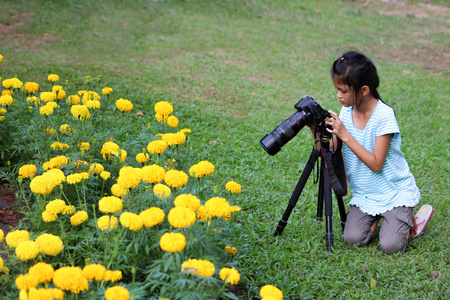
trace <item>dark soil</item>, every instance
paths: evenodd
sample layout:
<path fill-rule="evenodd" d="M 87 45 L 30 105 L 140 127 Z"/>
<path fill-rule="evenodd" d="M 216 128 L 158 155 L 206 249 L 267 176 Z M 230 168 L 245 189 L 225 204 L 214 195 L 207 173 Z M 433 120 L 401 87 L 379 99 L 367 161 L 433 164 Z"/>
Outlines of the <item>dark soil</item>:
<path fill-rule="evenodd" d="M 0 182 L 0 229 L 3 230 L 5 238 L 10 230 L 18 225 L 20 220 L 22 219 L 24 215 L 20 213 L 18 208 L 16 205 L 16 199 L 15 192 L 16 194 L 16 189 L 8 187 L 4 182 Z M 4 240 L 0 244 L 0 249 L 4 249 Z"/>

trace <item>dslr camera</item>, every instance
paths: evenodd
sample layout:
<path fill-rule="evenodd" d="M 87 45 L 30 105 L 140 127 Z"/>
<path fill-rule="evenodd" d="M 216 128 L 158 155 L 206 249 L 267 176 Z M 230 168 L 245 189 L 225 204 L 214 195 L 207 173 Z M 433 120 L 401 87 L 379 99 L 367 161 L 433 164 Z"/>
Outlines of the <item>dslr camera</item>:
<path fill-rule="evenodd" d="M 312 123 L 315 125 L 315 129 L 319 134 L 320 138 L 331 138 L 331 134 L 325 129 L 331 127 L 325 124 L 325 120 L 331 117 L 328 111 L 324 110 L 314 99 L 308 96 L 306 96 L 299 100 L 294 106 L 297 111 L 291 116 L 280 124 L 273 132 L 264 136 L 260 141 L 261 145 L 269 155 L 274 155 L 280 151 L 282 147 L 294 137 L 304 126 Z"/>

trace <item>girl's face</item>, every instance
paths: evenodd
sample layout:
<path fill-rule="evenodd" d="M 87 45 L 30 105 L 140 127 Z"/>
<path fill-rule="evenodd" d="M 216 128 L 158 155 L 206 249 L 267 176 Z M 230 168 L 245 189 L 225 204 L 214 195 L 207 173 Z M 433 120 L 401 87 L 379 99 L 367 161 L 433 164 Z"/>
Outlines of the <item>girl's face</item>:
<path fill-rule="evenodd" d="M 341 83 L 335 79 L 333 79 L 333 83 L 337 90 L 337 97 L 338 99 L 344 107 L 349 107 L 355 105 L 357 101 L 356 100 L 355 94 L 353 90 L 350 86 Z"/>

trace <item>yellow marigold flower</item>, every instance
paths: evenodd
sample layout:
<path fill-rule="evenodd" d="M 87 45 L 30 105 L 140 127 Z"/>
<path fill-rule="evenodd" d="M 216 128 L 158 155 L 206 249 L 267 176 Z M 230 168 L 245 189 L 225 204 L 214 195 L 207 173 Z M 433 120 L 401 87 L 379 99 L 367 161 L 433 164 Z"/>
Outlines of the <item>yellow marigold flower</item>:
<path fill-rule="evenodd" d="M 63 243 L 59 236 L 47 233 L 45 233 L 38 236 L 35 240 L 38 245 L 39 245 L 39 249 L 41 253 L 46 255 L 55 256 L 59 254 L 63 249 Z"/>
<path fill-rule="evenodd" d="M 207 209 L 205 206 L 201 206 L 197 209 L 196 214 L 197 212 L 197 219 L 201 221 L 206 221 L 211 219 L 211 216 L 208 214 Z"/>
<path fill-rule="evenodd" d="M 78 211 L 78 212 L 71 216 L 70 221 L 72 225 L 77 226 L 83 223 L 88 219 L 88 215 L 86 211 Z"/>
<path fill-rule="evenodd" d="M 141 229 L 143 225 L 143 221 L 139 216 L 139 215 L 129 212 L 123 212 L 120 217 L 120 221 L 121 225 L 131 230 L 136 231 L 140 230 Z"/>
<path fill-rule="evenodd" d="M 15 248 L 21 243 L 29 240 L 30 239 L 29 232 L 25 230 L 17 230 L 9 232 L 6 236 L 6 244 L 11 247 Z"/>
<path fill-rule="evenodd" d="M 92 91 L 88 91 L 84 93 L 83 92 L 82 99 L 82 103 L 85 104 L 90 100 L 100 101 L 100 97 L 97 92 Z"/>
<path fill-rule="evenodd" d="M 33 178 L 30 183 L 30 188 L 33 193 L 42 195 L 46 195 L 52 192 L 53 188 L 53 186 L 49 181 L 48 177 L 43 175 L 41 175 Z"/>
<path fill-rule="evenodd" d="M 82 177 L 81 173 L 74 173 L 76 174 L 71 174 L 66 177 L 66 182 L 69 184 L 73 185 L 78 183 L 82 181 L 83 179 L 83 175 Z"/>
<path fill-rule="evenodd" d="M 38 278 L 36 276 L 29 274 L 25 274 L 27 275 L 20 275 L 15 279 L 15 283 L 18 289 L 23 290 L 29 290 L 30 288 L 34 288 L 37 286 L 38 282 Z"/>
<path fill-rule="evenodd" d="M 215 168 L 213 164 L 207 161 L 200 161 L 200 162 L 194 165 L 190 168 L 189 173 L 191 176 L 195 176 L 197 178 L 203 177 L 203 176 L 212 174 L 214 172 Z"/>
<path fill-rule="evenodd" d="M 186 185 L 189 177 L 185 172 L 181 171 L 174 170 L 170 170 L 165 173 L 165 181 L 168 186 L 175 188 L 180 188 Z"/>
<path fill-rule="evenodd" d="M 53 87 L 52 85 L 52 90 L 53 92 L 58 91 L 63 89 L 63 87 L 59 85 L 54 85 Z"/>
<path fill-rule="evenodd" d="M 124 166 L 119 172 L 119 175 L 117 180 L 117 184 L 119 184 L 122 188 L 126 189 L 133 188 L 137 187 L 141 181 L 141 169 L 128 166 Z"/>
<path fill-rule="evenodd" d="M 153 189 L 153 193 L 157 196 L 162 199 L 164 199 L 170 196 L 171 192 L 170 188 L 167 186 L 163 184 L 158 184 L 160 183 L 156 184 L 155 185 Z"/>
<path fill-rule="evenodd" d="M 119 185 L 120 185 L 124 188 L 128 188 L 135 187 L 140 183 L 141 179 L 141 177 L 142 169 L 129 166 L 125 166 L 121 168 L 119 172 L 119 176 L 117 181 Z M 121 176 L 124 181 L 122 185 L 121 178 Z M 128 182 L 127 181 L 133 181 L 131 182 L 126 183 Z"/>
<path fill-rule="evenodd" d="M 45 131 L 46 134 L 51 135 L 55 134 L 56 132 L 56 130 L 52 128 L 47 128 Z"/>
<path fill-rule="evenodd" d="M 64 210 L 62 212 L 63 215 L 69 214 L 73 214 L 76 210 L 75 206 L 71 205 L 67 205 L 69 206 L 66 206 Z"/>
<path fill-rule="evenodd" d="M 68 267 L 62 267 L 54 272 L 53 282 L 59 289 L 70 291 L 74 293 L 78 294 L 82 291 L 86 291 L 88 289 L 89 283 L 85 277 L 83 277 L 81 268 L 77 267 L 70 266 Z"/>
<path fill-rule="evenodd" d="M 177 127 L 179 123 L 178 119 L 174 116 L 169 116 L 167 120 L 167 124 L 171 127 L 173 128 Z"/>
<path fill-rule="evenodd" d="M 3 57 L 0 53 L 0 64 L 3 60 Z M 1 76 L 0 78 L 1 80 Z"/>
<path fill-rule="evenodd" d="M 24 178 L 29 178 L 30 176 L 34 176 L 37 170 L 37 168 L 36 166 L 32 164 L 27 164 L 29 165 L 25 165 L 19 168 L 18 174 Z"/>
<path fill-rule="evenodd" d="M 168 144 L 166 141 L 160 140 L 156 140 L 151 142 L 147 145 L 147 150 L 152 154 L 160 154 L 164 152 L 167 148 Z"/>
<path fill-rule="evenodd" d="M 48 75 L 48 80 L 52 82 L 60 81 L 59 80 L 59 76 L 55 74 L 52 74 Z"/>
<path fill-rule="evenodd" d="M 47 204 L 45 208 L 47 212 L 54 214 L 58 214 L 63 212 L 66 207 L 66 204 L 64 200 L 60 199 L 55 199 L 47 203 Z"/>
<path fill-rule="evenodd" d="M 58 103 L 57 103 L 53 101 L 49 101 L 51 102 L 47 102 L 44 106 L 51 107 L 54 109 L 58 107 Z"/>
<path fill-rule="evenodd" d="M 240 193 L 241 191 L 241 185 L 234 181 L 230 181 L 226 183 L 225 188 L 228 191 L 232 193 Z"/>
<path fill-rule="evenodd" d="M 45 105 L 41 107 L 40 108 L 40 113 L 41 115 L 45 115 L 47 116 L 51 114 L 53 114 L 54 110 L 54 108 L 50 106 Z"/>
<path fill-rule="evenodd" d="M 114 196 L 118 197 L 122 197 L 128 193 L 126 189 L 122 188 L 119 184 L 115 184 L 111 187 L 111 191 Z"/>
<path fill-rule="evenodd" d="M 47 223 L 51 222 L 55 222 L 53 221 L 57 220 L 58 216 L 57 214 L 49 212 L 50 211 L 45 210 L 42 214 L 42 220 Z"/>
<path fill-rule="evenodd" d="M 173 105 L 170 103 L 165 101 L 161 101 L 156 103 L 154 108 L 156 113 L 163 116 L 169 116 L 173 111 Z"/>
<path fill-rule="evenodd" d="M 92 163 L 89 168 L 89 173 L 92 174 L 97 175 L 104 171 L 104 168 L 102 164 L 98 163 Z"/>
<path fill-rule="evenodd" d="M 15 252 L 18 259 L 23 260 L 30 260 L 36 258 L 39 253 L 39 247 L 37 243 L 33 241 L 28 240 L 21 243 L 16 247 Z"/>
<path fill-rule="evenodd" d="M 24 83 L 17 78 L 11 78 L 12 86 L 12 87 L 16 89 L 20 89 L 23 85 L 23 84 Z"/>
<path fill-rule="evenodd" d="M 125 161 L 127 157 L 127 153 L 126 151 L 122 149 L 119 149 L 116 151 L 111 152 L 111 155 L 118 158 L 123 162 L 125 162 Z"/>
<path fill-rule="evenodd" d="M 85 104 L 88 108 L 93 109 L 100 109 L 101 105 L 100 101 L 96 100 L 88 100 Z"/>
<path fill-rule="evenodd" d="M 26 98 L 27 101 L 31 103 L 36 105 L 36 106 L 40 104 L 40 99 L 38 97 L 34 96 L 30 96 Z"/>
<path fill-rule="evenodd" d="M 231 214 L 231 208 L 229 204 L 226 200 L 226 199 L 219 197 L 212 197 L 212 198 L 205 202 L 205 206 L 209 215 L 213 217 L 222 217 L 227 219 L 230 218 Z"/>
<path fill-rule="evenodd" d="M 62 155 L 61 156 L 57 156 L 49 160 L 47 167 L 43 166 L 44 169 L 60 169 L 63 165 L 67 165 L 68 163 L 68 159 L 66 156 Z M 64 175 L 64 172 L 63 174 L 61 170 L 62 175 Z M 53 171 L 56 172 L 58 171 Z M 46 174 L 45 172 L 44 174 Z"/>
<path fill-rule="evenodd" d="M 3 108 L 0 108 L 0 116 L 2 116 L 6 114 L 7 110 Z"/>
<path fill-rule="evenodd" d="M 24 89 L 28 92 L 26 93 L 31 94 L 35 92 L 39 91 L 39 85 L 35 82 L 26 82 L 24 86 Z"/>
<path fill-rule="evenodd" d="M 186 244 L 186 240 L 185 236 L 181 233 L 165 233 L 160 239 L 160 246 L 163 251 L 168 252 L 179 252 L 183 250 L 185 248 Z"/>
<path fill-rule="evenodd" d="M 85 151 L 89 150 L 90 146 L 90 143 L 88 142 L 82 142 L 78 144 L 78 145 L 80 149 L 80 150 Z"/>
<path fill-rule="evenodd" d="M 105 272 L 105 276 L 104 280 L 107 281 L 115 282 L 122 279 L 122 272 L 119 270 L 108 270 Z"/>
<path fill-rule="evenodd" d="M 99 210 L 104 213 L 109 213 L 114 214 L 121 211 L 123 208 L 123 201 L 117 197 L 113 196 L 108 196 L 101 198 L 99 202 Z"/>
<path fill-rule="evenodd" d="M 8 90 L 10 89 L 6 90 L 3 90 L 2 92 L 2 96 L 5 95 L 11 95 L 12 97 L 13 93 L 14 95 L 13 90 Z"/>
<path fill-rule="evenodd" d="M 161 115 L 159 114 L 155 114 L 155 117 L 158 122 L 165 123 L 168 117 L 168 116 Z"/>
<path fill-rule="evenodd" d="M 104 159 L 107 160 L 112 159 L 111 155 L 113 152 L 117 152 L 119 149 L 119 145 L 113 142 L 105 142 L 102 147 L 101 151 L 101 155 L 102 153 Z"/>
<path fill-rule="evenodd" d="M 150 156 L 146 153 L 138 153 L 136 156 L 136 161 L 140 163 L 144 163 L 148 161 L 149 157 Z"/>
<path fill-rule="evenodd" d="M 166 142 L 170 146 L 183 144 L 186 140 L 186 136 L 182 133 L 178 132 L 179 133 L 167 133 L 162 136 L 162 140 Z"/>
<path fill-rule="evenodd" d="M 130 296 L 129 292 L 125 287 L 119 286 L 113 286 L 115 287 L 110 287 L 106 290 L 105 295 L 106 300 L 128 300 Z"/>
<path fill-rule="evenodd" d="M 87 120 L 91 119 L 91 115 L 86 105 L 73 105 L 71 108 L 71 112 L 73 116 L 82 121 Z"/>
<path fill-rule="evenodd" d="M 108 231 L 113 229 L 117 227 L 119 223 L 118 218 L 114 216 L 113 216 L 105 215 L 107 216 L 103 216 L 98 219 L 97 224 L 98 228 L 102 231 L 106 230 Z"/>
<path fill-rule="evenodd" d="M 260 295 L 262 298 L 266 297 L 270 297 L 270 296 L 274 297 L 274 299 L 278 300 L 282 300 L 283 298 L 283 294 L 281 290 L 280 290 L 276 287 L 272 285 L 264 285 L 260 290 Z"/>
<path fill-rule="evenodd" d="M 113 89 L 109 87 L 105 87 L 102 89 L 102 93 L 106 95 L 108 95 L 113 92 Z"/>
<path fill-rule="evenodd" d="M 103 171 L 100 173 L 100 177 L 104 180 L 106 181 L 109 177 L 110 179 L 111 173 L 107 171 Z"/>
<path fill-rule="evenodd" d="M 181 194 L 175 198 L 174 203 L 175 207 L 185 207 L 190 209 L 195 212 L 201 205 L 201 203 L 199 199 L 195 196 L 191 194 Z"/>
<path fill-rule="evenodd" d="M 1 96 L 0 97 L 0 105 L 7 106 L 11 105 L 12 104 L 14 100 L 12 96 L 10 95 L 3 95 Z"/>
<path fill-rule="evenodd" d="M 183 129 L 179 131 L 179 132 L 183 134 L 190 133 L 191 133 L 191 130 L 186 128 Z"/>
<path fill-rule="evenodd" d="M 2 84 L 4 88 L 8 89 L 12 88 L 12 80 L 10 79 L 7 79 L 3 80 Z"/>
<path fill-rule="evenodd" d="M 119 98 L 116 102 L 116 107 L 123 112 L 128 112 L 132 110 L 133 109 L 133 105 L 130 100 Z"/>
<path fill-rule="evenodd" d="M 195 223 L 196 217 L 196 213 L 190 209 L 185 207 L 175 207 L 170 210 L 170 211 L 168 215 L 168 220 L 171 225 L 175 228 L 184 228 L 189 226 Z"/>
<path fill-rule="evenodd" d="M 232 268 L 222 268 L 220 271 L 219 275 L 222 280 L 232 285 L 236 285 L 240 280 L 240 275 L 236 269 Z"/>
<path fill-rule="evenodd" d="M 60 299 L 62 300 L 64 297 L 64 293 L 62 290 L 55 288 L 48 289 L 42 288 L 37 289 L 35 288 L 30 288 L 30 289 L 27 296 L 26 291 L 21 291 L 20 299 L 27 299 L 25 300 L 32 299 Z M 26 293 L 22 295 L 22 292 Z"/>
<path fill-rule="evenodd" d="M 184 262 L 183 262 L 181 267 L 181 271 L 186 271 L 190 274 L 197 275 L 204 277 L 210 277 L 214 275 L 215 271 L 215 269 L 214 265 L 210 262 L 205 260 L 190 259 Z"/>
<path fill-rule="evenodd" d="M 106 272 L 106 268 L 103 265 L 99 264 L 90 264 L 86 266 L 85 266 L 82 271 L 82 275 L 87 279 L 91 281 L 94 280 L 99 281 L 103 280 Z"/>
<path fill-rule="evenodd" d="M 41 100 L 45 102 L 51 102 L 56 100 L 56 95 L 52 92 L 41 92 L 40 97 Z"/>
<path fill-rule="evenodd" d="M 159 224 L 164 221 L 165 216 L 164 211 L 160 208 L 154 207 L 149 208 L 149 209 L 142 211 L 139 215 L 143 222 L 143 225 L 148 228 L 149 227 L 153 227 Z"/>
<path fill-rule="evenodd" d="M 61 86 L 61 89 L 59 89 L 55 91 L 53 91 L 54 96 L 55 94 L 55 99 L 58 100 L 64 99 L 66 95 L 66 93 L 62 88 Z"/>
<path fill-rule="evenodd" d="M 52 280 L 54 273 L 54 269 L 50 264 L 43 262 L 38 262 L 29 269 L 28 274 L 33 275 L 37 277 L 39 283 L 44 283 L 49 282 Z"/>
<path fill-rule="evenodd" d="M 72 132 L 72 130 L 69 124 L 62 124 L 59 129 L 59 131 L 63 134 L 70 135 Z"/>
<path fill-rule="evenodd" d="M 0 243 L 3 241 L 4 237 L 4 233 L 2 229 L 0 229 Z M 1 267 L 3 264 L 3 260 L 2 263 L 0 265 Z"/>
<path fill-rule="evenodd" d="M 81 100 L 79 96 L 77 95 L 72 95 L 68 96 L 67 100 L 66 100 L 68 104 L 72 106 L 72 105 L 76 105 L 80 103 Z"/>
<path fill-rule="evenodd" d="M 227 246 L 226 245 L 225 250 L 226 252 L 230 254 L 235 254 L 237 253 L 237 249 L 235 247 Z"/>

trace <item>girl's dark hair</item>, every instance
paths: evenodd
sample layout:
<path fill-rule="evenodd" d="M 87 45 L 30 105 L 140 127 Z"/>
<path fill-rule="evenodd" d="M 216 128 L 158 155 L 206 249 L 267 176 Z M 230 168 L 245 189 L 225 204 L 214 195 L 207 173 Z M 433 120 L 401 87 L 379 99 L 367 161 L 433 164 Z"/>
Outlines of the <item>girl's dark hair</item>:
<path fill-rule="evenodd" d="M 355 51 L 349 51 L 345 53 L 333 63 L 331 71 L 332 78 L 343 84 L 347 85 L 353 89 L 356 95 L 363 86 L 367 85 L 369 88 L 372 95 L 377 99 L 382 100 L 377 90 L 379 83 L 379 79 L 375 65 L 373 64 L 371 60 L 362 54 Z"/>

